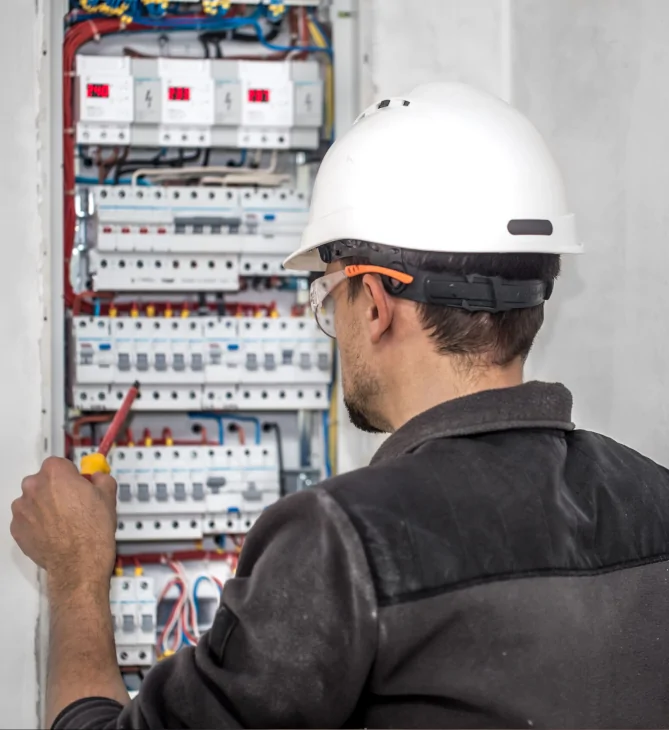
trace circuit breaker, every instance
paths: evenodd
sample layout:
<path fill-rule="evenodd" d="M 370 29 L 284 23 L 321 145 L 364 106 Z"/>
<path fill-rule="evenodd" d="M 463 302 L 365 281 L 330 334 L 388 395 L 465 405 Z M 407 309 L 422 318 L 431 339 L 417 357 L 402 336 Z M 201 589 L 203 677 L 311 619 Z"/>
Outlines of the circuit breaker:
<path fill-rule="evenodd" d="M 117 659 L 119 666 L 151 666 L 155 660 L 155 644 L 157 617 L 157 603 L 153 578 L 144 576 L 111 577 L 110 602 L 114 631 Z"/>

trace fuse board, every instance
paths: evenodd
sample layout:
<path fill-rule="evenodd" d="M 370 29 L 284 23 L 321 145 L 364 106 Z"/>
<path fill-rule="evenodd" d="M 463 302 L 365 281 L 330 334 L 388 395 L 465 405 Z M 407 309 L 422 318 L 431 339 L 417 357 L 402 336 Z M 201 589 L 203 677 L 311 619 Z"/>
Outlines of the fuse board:
<path fill-rule="evenodd" d="M 65 428 L 67 455 L 77 464 L 97 447 L 129 388 L 139 380 L 140 392 L 108 458 L 117 486 L 117 565 L 109 589 L 118 662 L 129 690 L 138 690 L 146 669 L 185 646 L 194 646 L 211 624 L 228 579 L 233 578 L 245 538 L 265 511 L 292 491 L 311 486 L 334 473 L 336 360 L 333 341 L 321 331 L 310 309 L 310 272 L 285 272 L 281 262 L 297 248 L 308 219 L 313 179 L 334 135 L 334 90 L 331 3 L 318 0 L 130 3 L 130 17 L 118 18 L 113 3 L 71 0 L 65 20 L 63 117 L 64 251 Z"/>

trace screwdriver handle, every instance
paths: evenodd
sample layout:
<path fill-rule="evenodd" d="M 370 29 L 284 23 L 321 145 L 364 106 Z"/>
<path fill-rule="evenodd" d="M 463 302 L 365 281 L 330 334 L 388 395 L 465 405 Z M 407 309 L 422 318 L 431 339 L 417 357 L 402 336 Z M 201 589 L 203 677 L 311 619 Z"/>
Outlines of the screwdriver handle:
<path fill-rule="evenodd" d="M 105 456 L 98 452 L 92 453 L 82 457 L 80 468 L 80 473 L 84 476 L 89 477 L 97 473 L 110 474 L 111 472 L 110 466 Z"/>

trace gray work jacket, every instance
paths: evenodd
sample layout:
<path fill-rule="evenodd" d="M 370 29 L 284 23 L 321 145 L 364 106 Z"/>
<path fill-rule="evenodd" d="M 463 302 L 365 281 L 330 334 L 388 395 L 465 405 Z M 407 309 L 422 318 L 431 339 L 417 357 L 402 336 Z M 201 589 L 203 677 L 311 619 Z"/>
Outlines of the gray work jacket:
<path fill-rule="evenodd" d="M 56 727 L 97 728 L 351 727 L 444 728 L 550 727 L 591 728 L 669 727 L 669 471 L 604 436 L 572 428 L 570 393 L 560 385 L 530 383 L 514 388 L 485 392 L 444 403 L 416 417 L 386 440 L 369 467 L 331 479 L 317 488 L 286 498 L 265 512 L 246 540 L 236 577 L 227 583 L 214 625 L 195 649 L 185 649 L 150 671 L 137 698 L 125 709 L 109 699 L 86 699 L 64 710 Z"/>

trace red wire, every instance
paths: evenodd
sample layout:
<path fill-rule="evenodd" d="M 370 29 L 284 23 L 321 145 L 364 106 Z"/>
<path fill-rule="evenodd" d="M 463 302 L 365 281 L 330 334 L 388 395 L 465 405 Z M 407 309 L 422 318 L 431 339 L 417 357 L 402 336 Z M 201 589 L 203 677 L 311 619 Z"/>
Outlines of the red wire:
<path fill-rule="evenodd" d="M 136 558 L 140 563 L 147 564 L 165 564 L 166 560 L 171 560 L 181 562 L 226 560 L 237 557 L 237 552 L 229 551 L 217 551 L 213 552 L 205 550 L 191 550 L 189 551 L 180 551 L 168 554 L 162 553 L 154 553 L 123 555 L 120 557 L 125 561 L 134 561 Z"/>

